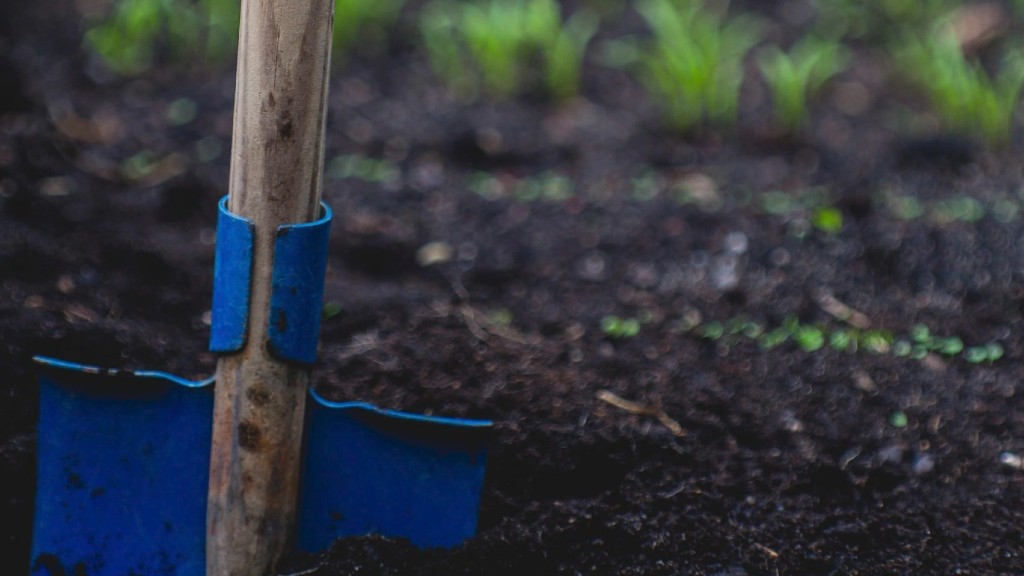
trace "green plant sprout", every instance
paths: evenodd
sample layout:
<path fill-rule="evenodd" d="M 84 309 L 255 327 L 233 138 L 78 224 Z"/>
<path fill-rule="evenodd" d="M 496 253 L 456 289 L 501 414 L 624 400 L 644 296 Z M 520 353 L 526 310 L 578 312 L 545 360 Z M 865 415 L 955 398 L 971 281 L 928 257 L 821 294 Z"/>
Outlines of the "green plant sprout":
<path fill-rule="evenodd" d="M 325 320 L 333 318 L 339 315 L 343 310 L 343 306 L 338 302 L 333 300 L 327 300 L 323 305 L 321 311 L 321 318 Z"/>
<path fill-rule="evenodd" d="M 867 40 L 888 40 L 893 33 L 910 29 L 926 30 L 936 22 L 947 16 L 963 4 L 962 0 L 816 0 L 815 4 L 818 14 L 818 26 L 832 34 Z"/>
<path fill-rule="evenodd" d="M 969 135 L 976 136 L 992 148 L 1009 145 L 1015 115 L 1024 83 L 1024 52 L 1012 49 L 1006 53 L 999 71 L 992 77 L 981 64 L 968 60 L 953 33 L 940 29 L 922 38 L 907 38 L 895 59 L 908 78 L 925 92 L 937 115 L 950 129 Z"/>
<path fill-rule="evenodd" d="M 896 411 L 890 414 L 889 421 L 890 425 L 896 428 L 905 428 L 908 424 L 908 418 L 904 412 L 900 411 Z"/>
<path fill-rule="evenodd" d="M 955 222 L 975 223 L 990 214 L 1001 221 L 1008 222 L 1017 218 L 1021 210 L 1020 202 L 1010 198 L 997 198 L 987 205 L 976 198 L 962 194 L 956 195 L 949 198 L 931 201 L 924 201 L 913 195 L 905 194 L 890 190 L 883 190 L 876 195 L 874 202 L 898 219 L 910 221 L 923 219 L 938 226 Z"/>
<path fill-rule="evenodd" d="M 85 44 L 99 55 L 111 70 L 122 75 L 134 75 L 142 72 L 154 65 L 158 51 L 164 51 L 175 61 L 200 61 L 208 65 L 224 63 L 232 54 L 237 40 L 240 7 L 236 0 L 200 0 L 193 4 L 175 0 L 118 0 L 106 20 L 90 27 L 85 34 Z"/>
<path fill-rule="evenodd" d="M 375 159 L 360 155 L 342 155 L 332 159 L 327 168 L 327 173 L 331 178 L 340 179 L 350 178 L 378 183 L 385 183 L 398 180 L 402 174 L 398 165 L 391 161 L 382 159 Z"/>
<path fill-rule="evenodd" d="M 620 40 L 608 47 L 607 59 L 610 64 L 634 69 L 651 96 L 662 108 L 669 127 L 680 132 L 691 132 L 706 121 L 726 126 L 735 124 L 745 55 L 761 38 L 761 23 L 751 16 L 743 15 L 728 17 L 709 8 L 700 0 L 643 0 L 637 4 L 637 9 L 654 34 L 649 40 L 638 44 L 631 39 Z"/>
<path fill-rule="evenodd" d="M 811 217 L 811 224 L 819 230 L 828 234 L 838 234 L 841 230 L 844 222 L 842 212 L 837 208 L 830 206 L 823 206 L 814 210 Z"/>
<path fill-rule="evenodd" d="M 610 338 L 617 339 L 622 339 L 633 338 L 639 334 L 641 327 L 641 322 L 636 318 L 623 318 L 613 315 L 609 315 L 602 318 L 600 325 L 601 331 Z"/>
<path fill-rule="evenodd" d="M 564 100 L 574 96 L 579 92 L 583 59 L 587 45 L 596 33 L 599 25 L 599 18 L 595 12 L 588 10 L 579 10 L 563 23 L 559 4 L 554 0 L 535 0 L 527 3 L 527 16 L 524 22 L 525 34 L 543 55 L 544 83 L 548 93 L 557 100 Z"/>
<path fill-rule="evenodd" d="M 197 61 L 208 67 L 222 65 L 234 58 L 238 38 L 240 11 L 240 0 L 115 0 L 111 11 L 105 19 L 90 26 L 85 33 L 84 41 L 87 47 L 94 51 L 112 71 L 125 76 L 140 74 L 154 65 L 158 56 L 166 56 L 168 61 L 193 64 Z M 336 62 L 342 61 L 349 50 L 358 43 L 363 46 L 380 46 L 395 23 L 404 0 L 335 0 L 334 42 Z"/>
<path fill-rule="evenodd" d="M 761 53 L 758 62 L 762 74 L 772 93 L 776 116 L 781 126 L 789 133 L 795 133 L 803 127 L 808 114 L 807 100 L 814 97 L 829 80 L 846 69 L 850 59 L 848 51 L 836 40 L 809 35 L 794 44 L 788 53 L 775 46 L 771 46 Z"/>
<path fill-rule="evenodd" d="M 564 21 L 557 0 L 491 0 L 486 3 L 458 3 L 436 0 L 425 7 L 421 19 L 421 31 L 433 71 L 452 89 L 466 98 L 474 98 L 475 75 L 479 77 L 490 97 L 507 98 L 516 94 L 533 80 L 530 73 L 538 66 L 542 72 L 538 78 L 548 95 L 556 99 L 569 98 L 578 94 L 584 53 L 599 24 L 599 19 L 595 12 L 583 8 Z"/>
<path fill-rule="evenodd" d="M 850 326 L 831 326 L 801 323 L 795 316 L 788 316 L 779 327 L 769 328 L 743 317 L 734 318 L 724 322 L 712 321 L 696 325 L 679 324 L 677 331 L 682 333 L 691 332 L 705 339 L 716 341 L 720 340 L 729 345 L 733 345 L 743 340 L 752 341 L 764 350 L 771 350 L 787 342 L 792 342 L 803 351 L 810 353 L 823 349 L 826 345 L 838 352 L 855 352 L 862 350 L 877 354 L 890 354 L 897 357 L 921 360 L 932 353 L 951 358 L 961 357 L 970 364 L 992 363 L 1004 355 L 1004 348 L 997 342 L 966 348 L 961 338 L 955 336 L 943 337 L 932 334 L 928 327 L 922 324 L 913 325 L 908 335 L 897 338 L 889 331 L 877 329 L 863 329 Z"/>
<path fill-rule="evenodd" d="M 468 187 L 474 193 L 489 200 L 495 200 L 506 197 L 510 197 L 518 202 L 529 203 L 540 201 L 549 202 L 562 202 L 575 196 L 575 189 L 572 180 L 564 175 L 552 172 L 545 172 L 535 176 L 524 178 L 503 178 L 484 173 L 479 173 L 469 178 Z"/>
<path fill-rule="evenodd" d="M 335 0 L 335 13 L 333 33 L 333 61 L 343 62 L 347 54 L 358 47 L 368 51 L 379 51 L 385 46 L 391 32 L 395 27 L 405 0 Z"/>

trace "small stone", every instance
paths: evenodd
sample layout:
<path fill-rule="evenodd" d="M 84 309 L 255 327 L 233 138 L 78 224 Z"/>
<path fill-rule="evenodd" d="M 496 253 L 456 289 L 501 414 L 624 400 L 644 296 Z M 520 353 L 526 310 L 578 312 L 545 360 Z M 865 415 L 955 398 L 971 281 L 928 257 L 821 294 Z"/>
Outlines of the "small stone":
<path fill-rule="evenodd" d="M 934 458 L 928 454 L 920 454 L 913 460 L 912 469 L 915 475 L 924 475 L 929 473 L 934 470 L 935 464 Z"/>
<path fill-rule="evenodd" d="M 583 258 L 577 266 L 577 272 L 581 279 L 592 281 L 602 281 L 606 276 L 606 265 L 604 257 L 599 252 L 592 252 Z"/>
<path fill-rule="evenodd" d="M 749 241 L 747 236 L 743 232 L 735 231 L 726 235 L 724 241 L 724 247 L 727 252 L 737 255 L 741 255 L 745 253 L 749 246 Z"/>
<path fill-rule="evenodd" d="M 879 464 L 890 463 L 898 463 L 902 461 L 904 453 L 904 449 L 902 446 L 893 444 L 882 448 L 877 452 L 877 456 Z"/>
<path fill-rule="evenodd" d="M 38 295 L 31 295 L 26 298 L 23 302 L 23 307 L 29 309 L 36 309 L 41 308 L 45 305 L 45 301 L 42 296 Z"/>
<path fill-rule="evenodd" d="M 63 275 L 58 279 L 57 286 L 57 290 L 63 294 L 69 294 L 74 291 L 75 287 L 75 283 L 73 278 L 69 275 Z"/>
<path fill-rule="evenodd" d="M 453 258 L 453 248 L 447 242 L 431 242 L 421 247 L 417 252 L 416 256 L 416 260 L 419 265 L 423 267 L 448 262 Z"/>
<path fill-rule="evenodd" d="M 861 391 L 869 394 L 873 394 L 877 392 L 877 387 L 872 378 L 865 372 L 858 371 L 854 375 L 854 385 Z"/>
<path fill-rule="evenodd" d="M 715 261 L 710 275 L 712 283 L 715 289 L 721 291 L 728 291 L 734 289 L 739 283 L 739 278 L 738 263 L 736 257 L 732 255 L 725 255 Z"/>
<path fill-rule="evenodd" d="M 1015 469 L 1020 470 L 1024 469 L 1024 458 L 1012 452 L 1002 452 L 999 457 L 999 459 L 1002 464 Z"/>
<path fill-rule="evenodd" d="M 67 196 L 72 192 L 74 185 L 73 181 L 69 178 L 65 177 L 52 177 L 44 179 L 40 182 L 39 187 L 40 192 L 43 196 L 50 197 L 56 197 Z"/>
<path fill-rule="evenodd" d="M 784 410 L 781 416 L 781 423 L 784 430 L 793 433 L 801 433 L 804 429 L 804 425 L 791 410 Z"/>

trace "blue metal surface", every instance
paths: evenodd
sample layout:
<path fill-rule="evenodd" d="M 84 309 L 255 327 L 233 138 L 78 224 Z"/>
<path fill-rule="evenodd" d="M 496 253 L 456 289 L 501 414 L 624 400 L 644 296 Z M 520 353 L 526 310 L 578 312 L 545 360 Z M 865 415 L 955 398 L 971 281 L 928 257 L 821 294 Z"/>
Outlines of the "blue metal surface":
<path fill-rule="evenodd" d="M 214 285 L 211 318 L 210 351 L 220 353 L 240 351 L 246 343 L 253 259 L 253 223 L 249 220 L 230 213 L 227 207 L 228 197 L 224 196 L 219 203 L 214 273 Z"/>
<path fill-rule="evenodd" d="M 313 363 L 316 359 L 328 249 L 328 244 L 332 214 L 328 206 L 322 203 L 322 217 L 314 222 L 279 227 L 275 240 L 273 271 L 272 269 L 270 312 L 268 331 L 268 347 L 274 355 L 284 360 L 302 363 Z"/>
<path fill-rule="evenodd" d="M 298 543 L 301 550 L 309 552 L 324 550 L 337 537 L 375 533 L 408 538 L 414 545 L 424 548 L 457 546 L 475 533 L 491 425 L 489 421 L 427 417 L 380 409 L 365 403 L 331 403 L 312 392 L 307 411 L 306 461 L 300 497 Z"/>
<path fill-rule="evenodd" d="M 41 371 L 37 494 L 32 552 L 32 576 L 123 576 L 134 573 L 149 576 L 200 576 L 205 574 L 205 518 L 212 417 L 212 379 L 195 382 L 160 372 L 109 370 L 37 356 Z M 364 403 L 331 403 L 311 393 L 307 425 L 307 445 L 298 524 L 300 549 L 312 552 L 324 551 L 336 537 L 373 533 L 407 538 L 420 547 L 454 547 L 474 533 L 491 422 L 420 416 L 379 409 Z"/>
<path fill-rule="evenodd" d="M 41 358 L 36 505 L 31 568 L 34 576 L 107 576 L 139 574 L 150 576 L 204 576 L 206 494 L 207 490 L 212 401 L 210 381 L 192 382 L 161 373 L 105 370 Z"/>
<path fill-rule="evenodd" d="M 313 363 L 316 358 L 332 211 L 322 202 L 322 217 L 314 222 L 282 226 L 276 231 L 271 287 L 271 309 L 268 330 L 268 347 L 274 355 L 284 360 L 302 363 Z M 237 352 L 244 347 L 247 335 L 253 260 L 253 225 L 251 221 L 228 212 L 226 196 L 219 203 L 218 225 L 211 324 L 210 350 L 219 353 Z"/>

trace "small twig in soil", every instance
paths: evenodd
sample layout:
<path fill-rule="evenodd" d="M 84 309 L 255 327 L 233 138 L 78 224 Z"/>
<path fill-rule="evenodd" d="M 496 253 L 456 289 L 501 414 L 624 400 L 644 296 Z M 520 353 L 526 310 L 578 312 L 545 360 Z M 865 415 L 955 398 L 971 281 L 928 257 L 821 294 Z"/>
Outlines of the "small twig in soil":
<path fill-rule="evenodd" d="M 779 553 L 763 545 L 758 543 L 754 543 L 753 547 L 769 556 L 772 559 L 776 559 L 779 557 Z"/>
<path fill-rule="evenodd" d="M 642 404 L 625 399 L 608 390 L 599 390 L 596 397 L 600 400 L 628 413 L 653 417 L 673 434 L 679 437 L 686 435 L 686 431 L 677 421 L 672 418 L 660 407 Z"/>
<path fill-rule="evenodd" d="M 823 290 L 816 294 L 816 300 L 819 306 L 827 313 L 837 319 L 845 322 L 856 328 L 863 329 L 871 328 L 871 319 L 866 315 L 850 307 L 837 299 L 831 294 Z"/>
<path fill-rule="evenodd" d="M 1006 466 L 1015 469 L 1020 470 L 1024 469 L 1024 458 L 1012 452 L 1002 452 L 999 457 L 1001 463 Z"/>
<path fill-rule="evenodd" d="M 344 360 L 362 355 L 376 349 L 380 346 L 380 337 L 376 330 L 355 335 L 352 339 L 352 343 L 344 347 L 338 358 Z"/>
<path fill-rule="evenodd" d="M 488 321 L 480 322 L 478 318 L 479 313 L 475 309 L 468 305 L 463 305 L 459 307 L 459 311 L 471 333 L 480 340 L 486 342 L 489 340 L 489 335 L 498 337 L 511 342 L 521 345 L 531 345 L 526 337 L 517 331 L 507 327 L 498 325 Z"/>

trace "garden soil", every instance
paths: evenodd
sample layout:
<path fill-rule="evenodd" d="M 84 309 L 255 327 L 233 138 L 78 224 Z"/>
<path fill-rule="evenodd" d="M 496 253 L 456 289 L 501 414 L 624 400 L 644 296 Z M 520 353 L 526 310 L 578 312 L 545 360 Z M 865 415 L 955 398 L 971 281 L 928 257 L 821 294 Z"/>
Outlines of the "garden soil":
<path fill-rule="evenodd" d="M 718 576 L 844 574 L 1024 574 L 1024 472 L 1013 458 L 1024 453 L 1024 243 L 1024 221 L 1007 207 L 1024 183 L 1020 148 L 990 153 L 951 135 L 911 138 L 894 130 L 905 106 L 868 54 L 814 108 L 814 126 L 797 139 L 775 136 L 762 86 L 748 81 L 739 128 L 684 137 L 664 133 L 639 87 L 622 73 L 588 63 L 583 99 L 556 106 L 530 94 L 506 103 L 464 104 L 445 94 L 415 50 L 398 40 L 385 55 L 352 58 L 332 83 L 324 196 L 335 211 L 316 388 L 330 399 L 360 399 L 400 410 L 495 420 L 496 434 L 488 465 L 478 535 L 457 549 L 425 551 L 378 536 L 338 540 L 323 556 L 290 558 L 281 572 L 329 576 L 355 574 L 701 574 Z M 26 574 L 34 494 L 36 387 L 29 359 L 35 353 L 117 367 L 161 369 L 196 378 L 211 373 L 215 360 L 207 351 L 216 200 L 226 192 L 234 74 L 190 72 L 163 66 L 138 79 L 114 79 L 80 49 L 81 22 L 71 2 L 47 0 L 0 7 L 0 573 Z M 767 350 L 745 337 L 704 338 L 692 325 L 743 317 L 770 328 L 795 316 L 801 323 L 840 327 L 851 321 L 905 335 L 918 323 L 972 346 L 999 341 L 1006 355 L 978 364 L 934 353 L 919 359 L 788 343 Z M 991 209 L 979 217 L 913 217 L 883 200 L 894 191 L 932 207 L 969 195 Z M 809 208 L 772 209 L 773 191 L 798 199 L 820 194 L 844 216 L 838 233 L 814 226 Z M 641 321 L 637 335 L 610 336 L 601 321 L 610 315 Z"/>

